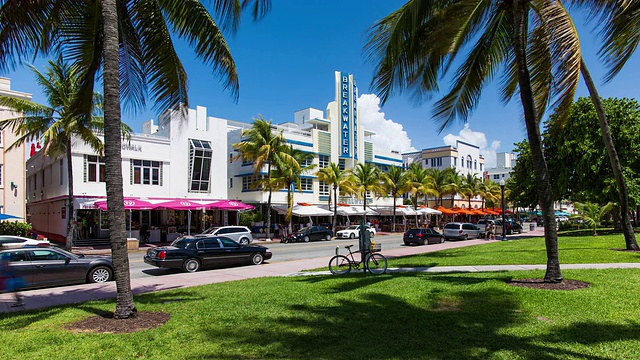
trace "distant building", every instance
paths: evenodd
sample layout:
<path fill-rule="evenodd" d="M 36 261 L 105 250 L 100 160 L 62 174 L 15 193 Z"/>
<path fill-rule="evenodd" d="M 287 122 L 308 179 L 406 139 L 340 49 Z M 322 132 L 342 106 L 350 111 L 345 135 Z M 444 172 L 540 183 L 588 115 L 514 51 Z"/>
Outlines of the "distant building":
<path fill-rule="evenodd" d="M 515 153 L 503 152 L 495 154 L 497 159 L 495 168 L 488 168 L 485 174 L 486 178 L 493 181 L 497 183 L 504 179 L 506 181 L 510 178 L 510 174 L 517 162 L 517 157 Z"/>
<path fill-rule="evenodd" d="M 11 129 L 8 128 L 0 132 L 0 213 L 8 214 L 20 217 L 19 221 L 25 221 L 27 217 L 25 205 L 25 179 L 26 145 L 21 145 L 7 152 L 7 148 L 13 144 L 17 138 L 13 133 Z M 0 77 L 0 95 L 14 97 L 26 100 L 31 100 L 32 96 L 31 94 L 16 91 L 11 89 L 11 81 L 7 78 Z M 8 119 L 17 117 L 22 115 L 7 108 L 0 107 L 0 119 Z"/>

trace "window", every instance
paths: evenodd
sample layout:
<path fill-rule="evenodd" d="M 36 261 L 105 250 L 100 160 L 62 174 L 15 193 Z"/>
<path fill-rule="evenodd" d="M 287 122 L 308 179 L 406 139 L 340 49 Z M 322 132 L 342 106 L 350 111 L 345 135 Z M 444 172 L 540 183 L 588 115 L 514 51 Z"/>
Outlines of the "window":
<path fill-rule="evenodd" d="M 330 185 L 323 181 L 320 181 L 319 184 L 319 195 L 322 196 L 329 196 L 330 194 Z"/>
<path fill-rule="evenodd" d="M 189 169 L 190 185 L 189 192 L 210 192 L 210 177 L 212 157 L 212 152 L 211 143 L 208 141 L 190 139 L 190 154 Z"/>
<path fill-rule="evenodd" d="M 457 157 L 453 157 L 453 165 L 456 166 L 457 166 Z"/>
<path fill-rule="evenodd" d="M 474 160 L 474 170 L 477 170 L 477 160 Z"/>
<path fill-rule="evenodd" d="M 105 166 L 105 158 L 92 155 L 85 155 L 85 182 L 105 182 L 105 177 L 106 173 Z"/>
<path fill-rule="evenodd" d="M 313 189 L 313 179 L 309 178 L 301 178 L 300 181 L 300 187 L 299 185 L 300 190 L 305 191 L 312 191 Z"/>
<path fill-rule="evenodd" d="M 500 175 L 498 174 L 494 174 L 493 177 L 493 179 L 500 179 Z"/>
<path fill-rule="evenodd" d="M 472 160 L 471 156 L 467 156 L 467 168 L 470 169 L 472 168 Z"/>
<path fill-rule="evenodd" d="M 346 168 L 346 164 L 345 159 L 339 159 L 339 169 L 341 170 L 345 170 Z"/>
<path fill-rule="evenodd" d="M 230 189 L 233 188 L 233 178 L 229 178 L 229 187 Z"/>
<path fill-rule="evenodd" d="M 59 184 L 62 185 L 63 185 L 64 173 L 63 163 L 63 159 L 60 159 L 59 164 Z"/>
<path fill-rule="evenodd" d="M 258 187 L 255 189 L 253 187 L 253 183 L 262 179 L 264 177 L 261 175 L 257 176 L 246 176 L 242 177 L 242 190 L 244 191 L 253 190 L 260 189 L 263 187 Z"/>
<path fill-rule="evenodd" d="M 432 158 L 431 161 L 431 167 L 438 167 L 442 166 L 442 158 Z"/>
<path fill-rule="evenodd" d="M 330 159 L 329 156 L 323 155 L 319 155 L 319 168 L 325 168 L 329 167 L 330 163 Z"/>
<path fill-rule="evenodd" d="M 461 167 L 464 168 L 465 164 L 464 160 L 464 156 L 462 156 L 461 159 Z"/>
<path fill-rule="evenodd" d="M 305 167 L 309 166 L 313 164 L 313 156 L 310 154 L 305 154 L 305 158 L 303 160 L 300 164 L 301 167 Z"/>
<path fill-rule="evenodd" d="M 162 167 L 163 163 L 158 161 L 141 160 L 131 159 L 131 184 L 154 185 L 162 185 Z"/>

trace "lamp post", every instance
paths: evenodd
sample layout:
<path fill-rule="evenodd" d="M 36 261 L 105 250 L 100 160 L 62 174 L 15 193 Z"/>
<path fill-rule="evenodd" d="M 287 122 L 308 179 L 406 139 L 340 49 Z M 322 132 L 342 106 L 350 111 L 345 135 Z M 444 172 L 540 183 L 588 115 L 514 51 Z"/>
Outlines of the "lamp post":
<path fill-rule="evenodd" d="M 499 184 L 501 189 L 501 198 L 502 218 L 502 240 L 506 240 L 506 232 L 505 211 L 505 201 L 504 197 L 505 183 L 504 179 L 501 179 Z"/>

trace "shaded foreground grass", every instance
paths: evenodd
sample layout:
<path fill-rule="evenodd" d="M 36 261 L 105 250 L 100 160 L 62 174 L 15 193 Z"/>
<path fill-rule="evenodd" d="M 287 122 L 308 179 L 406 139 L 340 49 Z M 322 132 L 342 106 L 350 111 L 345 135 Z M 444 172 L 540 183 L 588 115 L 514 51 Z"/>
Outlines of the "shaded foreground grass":
<path fill-rule="evenodd" d="M 97 302 L 0 316 L 0 329 L 3 335 L 0 350 L 3 359 L 125 359 L 136 358 L 159 359 L 265 359 L 559 359 L 564 358 L 607 359 L 640 358 L 640 311 L 636 302 L 640 295 L 640 269 L 613 270 L 565 270 L 565 277 L 593 283 L 591 288 L 574 291 L 547 291 L 510 286 L 505 282 L 512 278 L 542 277 L 543 272 L 516 272 L 425 274 L 411 273 L 375 276 L 362 274 L 254 279 L 137 296 L 136 303 L 141 311 L 164 311 L 171 314 L 171 320 L 163 327 L 131 334 L 104 334 L 76 333 L 63 329 L 68 323 L 115 308 L 113 302 Z"/>
<path fill-rule="evenodd" d="M 546 264 L 546 254 L 544 238 L 528 238 L 510 241 L 504 241 L 441 251 L 393 259 L 389 261 L 389 267 L 451 266 L 462 265 L 515 265 Z M 601 236 L 567 236 L 559 238 L 559 256 L 561 264 L 611 263 L 640 262 L 640 253 L 636 252 L 619 251 L 625 247 L 624 237 L 620 234 Z"/>

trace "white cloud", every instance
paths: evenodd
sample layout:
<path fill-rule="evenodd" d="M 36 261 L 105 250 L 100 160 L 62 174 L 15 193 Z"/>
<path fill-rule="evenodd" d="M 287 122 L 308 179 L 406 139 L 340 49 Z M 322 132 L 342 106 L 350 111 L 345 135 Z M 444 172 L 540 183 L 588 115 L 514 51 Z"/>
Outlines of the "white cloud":
<path fill-rule="evenodd" d="M 480 154 L 484 156 L 485 160 L 485 169 L 494 168 L 496 165 L 496 154 L 502 142 L 495 140 L 489 143 L 486 137 L 485 133 L 473 131 L 467 123 L 458 135 L 450 134 L 446 135 L 443 139 L 446 145 L 456 146 L 456 141 L 459 140 L 478 146 L 480 149 Z"/>
<path fill-rule="evenodd" d="M 387 152 L 394 151 L 399 151 L 400 153 L 418 151 L 411 144 L 411 140 L 401 124 L 385 118 L 385 113 L 381 112 L 380 103 L 380 99 L 374 94 L 362 94 L 358 100 L 359 115 L 361 124 L 365 129 L 377 133 L 370 138 L 375 145 L 376 149 Z"/>

